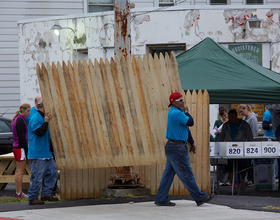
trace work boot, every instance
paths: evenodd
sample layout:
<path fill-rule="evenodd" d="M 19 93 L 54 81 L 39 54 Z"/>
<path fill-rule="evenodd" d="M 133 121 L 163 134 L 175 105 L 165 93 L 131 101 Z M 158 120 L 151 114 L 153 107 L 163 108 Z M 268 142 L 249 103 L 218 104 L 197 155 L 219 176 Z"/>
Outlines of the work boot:
<path fill-rule="evenodd" d="M 40 200 L 36 198 L 37 199 L 31 200 L 29 201 L 29 205 L 43 205 L 44 203 L 44 201 Z"/>
<path fill-rule="evenodd" d="M 41 200 L 44 201 L 59 201 L 59 199 L 51 195 L 47 196 L 41 197 Z"/>

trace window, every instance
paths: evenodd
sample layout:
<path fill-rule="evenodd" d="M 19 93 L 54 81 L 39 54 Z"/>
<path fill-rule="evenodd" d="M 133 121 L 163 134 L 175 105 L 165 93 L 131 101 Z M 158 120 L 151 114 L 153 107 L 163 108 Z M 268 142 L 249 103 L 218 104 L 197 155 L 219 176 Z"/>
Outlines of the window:
<path fill-rule="evenodd" d="M 163 7 L 174 6 L 174 0 L 159 0 L 159 7 Z"/>
<path fill-rule="evenodd" d="M 246 4 L 249 5 L 263 4 L 263 0 L 246 0 Z"/>
<path fill-rule="evenodd" d="M 157 54 L 159 58 L 159 56 L 161 52 L 164 56 L 166 51 L 170 56 L 170 54 L 172 51 L 175 55 L 176 56 L 186 51 L 186 44 L 184 43 L 182 44 L 173 44 L 151 45 L 147 45 L 147 51 L 152 54 L 152 55 Z"/>
<path fill-rule="evenodd" d="M 90 13 L 95 12 L 112 11 L 114 10 L 114 0 L 89 0 L 89 11 Z"/>
<path fill-rule="evenodd" d="M 213 5 L 227 5 L 227 0 L 210 0 L 210 4 Z"/>
<path fill-rule="evenodd" d="M 0 121 L 0 133 L 4 133 L 11 132 L 12 131 L 10 127 L 7 125 L 5 121 Z"/>

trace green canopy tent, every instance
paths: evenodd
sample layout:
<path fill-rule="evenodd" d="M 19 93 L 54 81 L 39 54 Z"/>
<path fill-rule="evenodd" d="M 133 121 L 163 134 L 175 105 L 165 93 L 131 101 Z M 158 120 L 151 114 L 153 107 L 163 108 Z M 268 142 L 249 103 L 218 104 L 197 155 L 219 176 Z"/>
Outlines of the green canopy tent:
<path fill-rule="evenodd" d="M 222 46 L 215 42 L 210 38 L 206 38 L 195 46 L 176 57 L 178 63 L 178 67 L 182 88 L 184 91 L 191 90 L 207 90 L 209 94 L 211 104 L 228 103 L 280 103 L 280 74 L 276 73 L 250 61 Z"/>

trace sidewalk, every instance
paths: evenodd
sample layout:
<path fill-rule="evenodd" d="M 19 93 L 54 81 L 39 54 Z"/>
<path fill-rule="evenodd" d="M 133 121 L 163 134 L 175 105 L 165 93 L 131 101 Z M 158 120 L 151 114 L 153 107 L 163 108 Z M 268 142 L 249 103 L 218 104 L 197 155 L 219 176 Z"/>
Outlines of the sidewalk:
<path fill-rule="evenodd" d="M 129 219 L 153 219 L 157 220 L 172 219 L 213 219 L 217 220 L 222 219 L 244 219 L 248 220 L 252 219 L 280 219 L 280 192 L 276 191 L 255 191 L 253 187 L 247 187 L 246 191 L 238 195 L 230 196 L 231 190 L 229 186 L 220 186 L 220 195 L 216 195 L 210 203 L 197 207 L 191 196 L 170 196 L 171 200 L 177 204 L 175 207 L 161 207 L 154 205 L 155 196 L 124 198 L 90 199 L 64 200 L 54 203 L 48 203 L 38 206 L 29 206 L 28 202 L 12 203 L 5 203 L 0 205 L 0 220 L 4 220 L 3 218 L 27 219 L 31 220 L 36 219 L 44 220 L 49 219 L 113 219 L 115 220 L 120 219 L 124 220 Z M 0 197 L 14 195 L 14 188 L 11 186 L 4 190 L 0 190 Z"/>
<path fill-rule="evenodd" d="M 119 220 L 142 220 L 146 219 L 153 220 L 187 219 L 198 220 L 234 220 L 238 219 L 255 220 L 264 220 L 262 219 L 270 220 L 279 219 L 279 213 L 267 212 L 263 212 L 247 210 L 232 209 L 232 208 L 225 206 L 210 204 L 205 204 L 199 207 L 196 206 L 195 202 L 187 200 L 176 200 L 176 206 L 172 207 L 166 207 L 156 206 L 151 202 L 132 203 L 134 202 L 122 204 L 101 205 L 81 206 L 77 206 L 65 208 L 60 208 L 29 210 L 6 212 L 0 212 L 0 220 L 4 220 L 4 218 L 24 219 L 33 220 L 48 220 L 52 219 L 73 220 L 81 219 L 86 220 L 90 220 L 94 219 L 101 220 L 106 220 L 110 219 Z"/>

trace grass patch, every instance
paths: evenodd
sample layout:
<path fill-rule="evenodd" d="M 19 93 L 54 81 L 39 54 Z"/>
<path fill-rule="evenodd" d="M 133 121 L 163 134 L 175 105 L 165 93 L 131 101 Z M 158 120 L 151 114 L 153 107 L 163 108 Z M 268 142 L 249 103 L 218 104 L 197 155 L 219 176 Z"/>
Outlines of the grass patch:
<path fill-rule="evenodd" d="M 9 203 L 25 202 L 29 202 L 28 201 L 27 197 L 26 199 L 19 199 L 14 197 L 2 196 L 4 197 L 0 197 L 0 204 Z"/>
<path fill-rule="evenodd" d="M 280 209 L 280 207 L 269 206 L 265 206 L 267 207 L 264 207 L 264 209 Z"/>
<path fill-rule="evenodd" d="M 131 198 L 136 197 L 134 195 L 130 194 L 126 194 L 120 197 L 125 198 Z"/>

